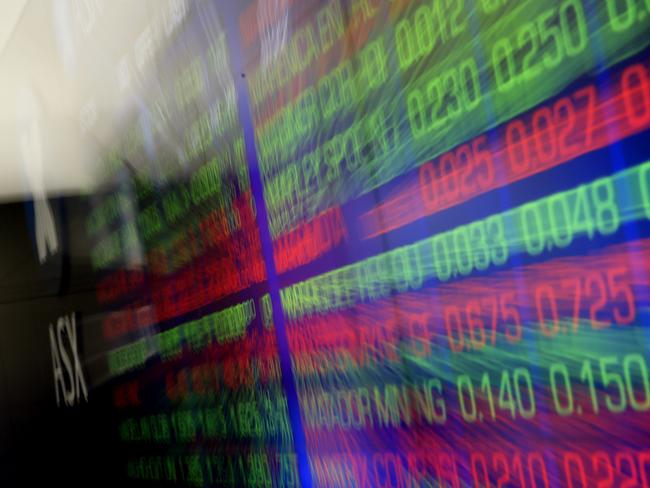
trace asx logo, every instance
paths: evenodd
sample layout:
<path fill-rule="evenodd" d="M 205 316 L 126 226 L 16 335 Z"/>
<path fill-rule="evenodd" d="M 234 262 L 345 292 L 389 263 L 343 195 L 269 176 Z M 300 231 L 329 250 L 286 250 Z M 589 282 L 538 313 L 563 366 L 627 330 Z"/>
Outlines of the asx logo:
<path fill-rule="evenodd" d="M 78 352 L 76 324 L 74 313 L 59 318 L 56 325 L 50 324 L 49 331 L 50 342 L 53 366 L 54 384 L 57 406 L 60 406 L 60 390 L 66 406 L 72 406 L 80 402 L 81 394 L 86 402 L 88 401 L 88 392 Z"/>

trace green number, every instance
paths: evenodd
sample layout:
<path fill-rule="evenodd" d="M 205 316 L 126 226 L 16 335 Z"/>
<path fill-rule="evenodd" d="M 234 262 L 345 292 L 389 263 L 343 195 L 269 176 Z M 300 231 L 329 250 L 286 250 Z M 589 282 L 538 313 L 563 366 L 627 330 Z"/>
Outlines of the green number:
<path fill-rule="evenodd" d="M 460 409 L 464 420 L 468 422 L 472 422 L 476 421 L 477 413 L 474 390 L 471 378 L 467 375 L 462 375 L 457 378 L 457 385 Z M 462 388 L 466 388 L 469 394 L 470 411 L 468 411 L 465 401 L 465 395 Z"/>
<path fill-rule="evenodd" d="M 407 95 L 407 106 L 409 121 L 414 138 L 417 138 L 423 135 L 427 130 L 427 123 L 426 123 L 424 106 L 420 90 L 414 89 Z"/>
<path fill-rule="evenodd" d="M 176 467 L 174 459 L 170 456 L 165 457 L 165 466 L 166 476 L 167 480 L 172 481 L 176 481 Z"/>
<path fill-rule="evenodd" d="M 397 25 L 395 30 L 396 44 L 396 48 L 400 67 L 403 71 L 410 66 L 414 60 L 415 56 L 412 35 L 412 30 L 407 20 L 403 18 Z"/>
<path fill-rule="evenodd" d="M 650 177 L 650 164 L 644 164 L 640 169 L 639 173 L 641 193 L 642 197 L 643 205 L 645 212 L 646 218 L 650 219 Z"/>
<path fill-rule="evenodd" d="M 491 241 L 490 245 L 492 262 L 495 265 L 502 265 L 508 260 L 509 254 L 508 244 L 505 237 L 505 229 L 502 215 L 495 215 L 484 220 Z"/>
<path fill-rule="evenodd" d="M 482 95 L 480 80 L 477 67 L 474 58 L 470 58 L 462 62 L 459 69 L 463 88 L 463 99 L 465 103 L 465 110 L 468 111 L 472 110 L 480 104 Z"/>
<path fill-rule="evenodd" d="M 251 452 L 248 457 L 249 472 L 247 478 L 248 483 L 251 485 L 258 485 L 263 479 L 262 468 L 257 455 Z"/>
<path fill-rule="evenodd" d="M 522 77 L 527 80 L 534 78 L 539 74 L 541 67 L 539 63 L 535 61 L 536 55 L 539 49 L 539 36 L 536 28 L 533 23 L 527 23 L 522 25 L 517 34 L 517 44 L 519 48 L 530 44 L 530 48 L 522 59 Z"/>
<path fill-rule="evenodd" d="M 420 247 L 415 245 L 407 247 L 406 258 L 410 272 L 408 278 L 409 286 L 413 289 L 418 289 L 422 287 L 423 280 L 424 280 Z"/>
<path fill-rule="evenodd" d="M 607 389 L 612 383 L 616 388 L 619 401 L 618 403 L 612 401 L 612 395 L 607 394 L 605 400 L 606 405 L 609 411 L 616 413 L 619 413 L 625 410 L 627 406 L 624 388 L 623 380 L 620 373 L 612 373 L 607 371 L 608 366 L 618 364 L 618 358 L 614 356 L 608 356 L 600 359 L 600 372 L 603 386 Z"/>
<path fill-rule="evenodd" d="M 462 111 L 459 94 L 458 86 L 459 86 L 457 74 L 455 69 L 451 69 L 442 76 L 443 81 L 442 83 L 445 88 L 449 88 L 445 92 L 445 100 L 447 103 L 447 119 L 457 117 Z"/>
<path fill-rule="evenodd" d="M 507 91 L 511 89 L 516 79 L 515 65 L 512 47 L 508 38 L 503 38 L 496 42 L 492 51 L 492 60 L 497 88 L 501 91 Z M 505 61 L 506 74 L 503 70 L 503 63 Z"/>
<path fill-rule="evenodd" d="M 439 28 L 441 42 L 445 43 L 448 39 L 447 24 L 447 18 L 442 1 L 434 1 L 432 4 L 432 8 L 431 21 L 433 22 L 434 17 L 437 19 Z"/>
<path fill-rule="evenodd" d="M 251 459 L 250 460 L 253 472 L 256 473 L 255 480 L 255 485 L 260 486 L 271 486 L 271 474 L 269 470 L 268 460 L 267 460 L 265 455 L 261 453 L 256 454 L 250 454 Z"/>
<path fill-rule="evenodd" d="M 592 239 L 594 235 L 594 230 L 595 224 L 588 198 L 587 187 L 586 185 L 581 185 L 576 190 L 575 195 L 576 199 L 573 203 L 573 212 L 572 227 L 574 232 L 585 232 L 590 239 Z"/>
<path fill-rule="evenodd" d="M 481 391 L 483 392 L 483 396 L 487 399 L 490 412 L 490 414 L 493 420 L 496 419 L 496 415 L 490 377 L 488 373 L 484 373 L 482 377 L 481 384 Z"/>
<path fill-rule="evenodd" d="M 628 29 L 635 23 L 636 17 L 636 4 L 635 0 L 625 0 L 625 12 L 619 12 L 618 8 L 619 0 L 607 0 L 607 8 L 610 20 L 610 24 L 614 32 L 620 32 Z"/>
<path fill-rule="evenodd" d="M 628 395 L 632 408 L 637 411 L 645 411 L 650 409 L 650 381 L 648 375 L 647 365 L 644 357 L 639 354 L 629 354 L 624 357 L 623 364 L 625 378 Z M 645 399 L 642 403 L 638 401 L 634 393 L 634 383 L 630 369 L 634 362 L 638 368 L 643 386 Z"/>
<path fill-rule="evenodd" d="M 586 48 L 588 41 L 588 34 L 585 16 L 584 9 L 580 0 L 567 0 L 560 7 L 560 23 L 562 31 L 565 49 L 568 56 L 572 57 L 578 55 Z M 578 37 L 574 41 L 571 30 L 572 23 L 568 13 L 572 9 L 575 20 L 574 23 L 578 30 Z"/>
<path fill-rule="evenodd" d="M 436 39 L 432 24 L 429 10 L 427 5 L 421 5 L 415 13 L 415 27 L 419 50 L 419 55 L 422 55 L 431 52 L 435 44 Z"/>
<path fill-rule="evenodd" d="M 439 117 L 440 110 L 445 98 L 442 88 L 442 80 L 440 76 L 430 81 L 427 87 L 427 92 L 428 98 L 431 103 L 431 123 L 429 129 L 441 127 L 445 124 L 447 117 Z"/>
<path fill-rule="evenodd" d="M 407 291 L 409 287 L 409 280 L 411 276 L 411 269 L 409 261 L 408 263 L 408 258 L 402 250 L 396 250 L 390 253 L 389 252 L 390 264 L 390 268 L 391 270 L 390 275 L 393 279 L 393 283 L 396 290 L 400 293 Z"/>
<path fill-rule="evenodd" d="M 545 237 L 544 230 L 540 208 L 540 204 L 536 202 L 532 202 L 525 205 L 520 208 L 521 221 L 524 241 L 528 254 L 535 256 L 543 253 L 545 242 Z M 530 228 L 534 225 L 534 229 Z"/>
<path fill-rule="evenodd" d="M 477 270 L 484 270 L 488 268 L 490 263 L 490 250 L 486 241 L 485 226 L 485 222 L 479 221 L 468 225 L 469 232 L 472 239 L 472 248 L 474 252 L 474 265 Z"/>
<path fill-rule="evenodd" d="M 566 365 L 562 363 L 553 363 L 550 368 L 550 381 L 555 408 L 558 413 L 564 417 L 573 413 L 573 394 L 570 379 Z M 557 390 L 557 385 L 556 376 L 560 374 L 564 384 L 567 402 L 566 406 L 562 406 Z"/>
<path fill-rule="evenodd" d="M 555 8 L 545 11 L 537 20 L 540 37 L 542 44 L 550 43 L 553 47 L 549 49 L 548 45 L 545 49 L 544 62 L 547 68 L 552 69 L 556 67 L 562 62 L 564 55 L 562 47 L 562 43 L 560 38 L 561 34 L 559 26 L 555 25 L 554 26 Z M 554 51 L 554 54 L 550 55 L 549 51 Z"/>
<path fill-rule="evenodd" d="M 449 253 L 447 241 L 448 234 L 443 234 L 438 236 L 437 236 L 432 240 L 433 256 L 433 261 L 437 276 L 440 281 L 446 281 L 451 277 L 452 271 L 451 261 L 449 258 Z"/>
<path fill-rule="evenodd" d="M 596 226 L 601 234 L 606 235 L 612 234 L 618 230 L 620 219 L 619 210 L 615 200 L 615 190 L 611 178 L 602 178 L 591 183 L 591 191 L 595 209 Z"/>
<path fill-rule="evenodd" d="M 550 229 L 554 242 L 557 246 L 562 248 L 570 245 L 573 240 L 573 233 L 571 225 L 571 220 L 567 194 L 560 193 L 555 195 L 548 199 L 548 203 L 550 223 Z"/>
<path fill-rule="evenodd" d="M 318 107 L 318 97 L 314 88 L 310 86 L 310 87 L 306 89 L 300 103 L 301 114 L 304 119 L 304 123 L 310 132 L 315 128 L 319 121 L 320 117 L 320 111 Z M 386 75 L 383 72 L 383 66 L 379 65 L 376 68 L 376 76 L 379 78 Z"/>
<path fill-rule="evenodd" d="M 467 226 L 461 226 L 456 229 L 453 232 L 454 251 L 456 264 L 459 271 L 462 275 L 469 275 L 473 269 L 473 262 L 471 248 L 468 236 Z"/>
<path fill-rule="evenodd" d="M 516 400 L 520 414 L 523 418 L 528 419 L 532 418 L 535 415 L 536 407 L 533 386 L 531 377 L 529 371 L 525 368 L 515 368 L 513 378 L 514 379 Z M 524 408 L 524 405 L 522 401 L 520 387 L 520 381 L 522 377 L 525 382 L 528 395 L 528 409 Z"/>
<path fill-rule="evenodd" d="M 513 401 L 511 381 L 509 372 L 507 370 L 502 373 L 499 391 L 498 405 L 500 409 L 505 410 L 505 409 L 509 410 L 513 419 L 514 419 L 516 415 L 515 410 L 516 412 L 515 402 Z"/>
<path fill-rule="evenodd" d="M 450 4 L 456 3 L 457 6 L 449 16 L 452 36 L 456 37 L 465 30 L 467 24 L 466 20 L 459 24 L 458 21 L 459 17 L 463 14 L 465 0 L 448 0 L 447 3 L 448 8 Z"/>
<path fill-rule="evenodd" d="M 446 422 L 447 416 L 446 406 L 443 394 L 442 384 L 440 379 L 434 378 L 426 384 L 434 387 L 438 393 L 439 397 L 434 400 L 434 402 L 438 409 L 434 408 L 433 407 L 432 416 L 435 422 L 439 424 L 443 424 Z M 433 391 L 433 388 L 430 388 L 430 391 Z"/>
<path fill-rule="evenodd" d="M 599 409 L 598 400 L 595 385 L 592 366 L 590 360 L 586 360 L 583 362 L 583 366 L 581 370 L 580 377 L 581 381 L 586 382 L 588 386 L 590 394 L 592 405 L 593 412 L 598 415 Z"/>

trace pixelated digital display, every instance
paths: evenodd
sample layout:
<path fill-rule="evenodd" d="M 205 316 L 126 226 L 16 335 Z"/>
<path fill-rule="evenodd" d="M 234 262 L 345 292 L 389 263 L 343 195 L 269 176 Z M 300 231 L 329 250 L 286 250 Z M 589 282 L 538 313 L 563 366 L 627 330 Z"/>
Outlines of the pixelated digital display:
<path fill-rule="evenodd" d="M 134 37 L 107 51 L 93 100 L 114 99 L 117 130 L 107 130 L 101 109 L 88 119 L 79 144 L 101 139 L 95 158 L 102 181 L 83 194 L 57 198 L 52 219 L 61 239 L 32 241 L 33 256 L 62 253 L 62 263 L 42 258 L 37 283 L 62 282 L 33 300 L 23 293 L 24 309 L 40 317 L 33 328 L 40 344 L 38 403 L 83 467 L 76 476 L 52 460 L 51 479 L 80 480 L 79 486 L 301 487 L 649 487 L 650 475 L 650 0 L 309 0 L 171 1 L 149 16 Z M 12 427 L 9 448 L 0 454 L 16 487 L 29 477 L 28 447 L 11 449 L 23 431 Z M 111 1 L 92 1 L 92 36 L 112 36 L 101 24 L 113 14 Z M 43 416 L 10 402 L 7 426 Z M 51 218 L 37 197 L 26 205 L 27 221 Z M 8 385 L 23 358 L 2 365 Z M 31 332 L 4 342 L 6 350 L 32 337 Z"/>

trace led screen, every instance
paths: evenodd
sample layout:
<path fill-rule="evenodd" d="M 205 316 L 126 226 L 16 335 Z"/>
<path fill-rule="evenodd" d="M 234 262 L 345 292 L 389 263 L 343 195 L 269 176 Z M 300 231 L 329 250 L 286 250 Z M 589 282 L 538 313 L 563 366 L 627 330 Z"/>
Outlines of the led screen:
<path fill-rule="evenodd" d="M 110 483 L 114 486 L 339 487 L 650 487 L 650 49 L 650 2 L 646 0 L 270 0 L 210 2 L 169 2 L 122 51 L 107 54 L 106 73 L 96 94 L 130 101 L 115 112 L 120 128 L 97 153 L 103 183 L 84 194 L 26 205 L 26 229 L 34 229 L 33 256 L 44 255 L 33 283 L 63 282 L 32 299 L 29 291 L 15 301 L 26 310 L 45 301 L 34 329 L 42 354 L 38 405 L 47 412 L 47 422 L 74 433 L 69 447 L 83 463 L 79 484 Z M 10 444 L 2 459 L 22 466 L 29 446 L 14 452 Z M 102 112 L 90 120 L 82 139 L 101 133 Z M 98 33 L 111 2 L 88 2 L 96 7 Z M 40 415 L 21 411 L 13 402 L 11 424 Z M 7 384 L 23 359 L 4 365 Z M 42 237 L 38 220 L 59 229 Z M 52 470 L 54 479 L 78 479 L 72 474 Z M 33 340 L 29 333 L 10 344 Z"/>

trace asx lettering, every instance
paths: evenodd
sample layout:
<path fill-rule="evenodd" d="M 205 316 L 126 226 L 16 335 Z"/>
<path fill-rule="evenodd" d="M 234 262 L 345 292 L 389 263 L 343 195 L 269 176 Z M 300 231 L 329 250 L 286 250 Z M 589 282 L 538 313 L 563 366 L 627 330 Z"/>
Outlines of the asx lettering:
<path fill-rule="evenodd" d="M 56 326 L 56 333 L 53 323 L 49 327 L 49 334 L 53 367 L 54 383 L 57 406 L 60 406 L 60 389 L 66 406 L 72 406 L 80 402 L 80 393 L 83 393 L 84 400 L 88 402 L 88 392 L 78 352 L 75 315 L 73 313 L 69 316 L 59 317 Z M 65 368 L 65 376 L 63 369 L 61 362 Z"/>

